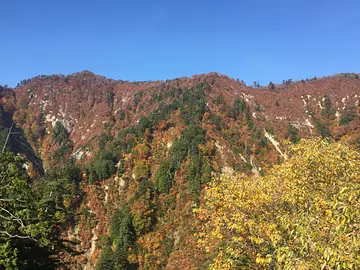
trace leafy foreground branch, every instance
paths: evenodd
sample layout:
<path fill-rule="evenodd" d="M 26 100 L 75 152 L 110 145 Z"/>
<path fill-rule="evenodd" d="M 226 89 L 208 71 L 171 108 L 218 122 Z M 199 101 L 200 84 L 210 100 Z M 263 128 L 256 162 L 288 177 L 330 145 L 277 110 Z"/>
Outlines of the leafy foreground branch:
<path fill-rule="evenodd" d="M 41 204 L 29 183 L 29 179 L 25 171 L 22 167 L 24 160 L 11 153 L 0 153 L 0 180 L 1 184 L 0 191 L 0 269 L 25 269 L 54 269 L 54 262 L 50 259 L 58 242 L 58 235 L 53 224 L 54 218 L 54 212 L 50 210 L 45 204 Z"/>
<path fill-rule="evenodd" d="M 204 206 L 194 210 L 202 227 L 197 235 L 199 244 L 214 259 L 210 269 L 356 269 L 360 264 L 360 154 L 339 143 L 332 144 L 319 140 L 308 140 L 292 147 L 291 158 L 280 165 L 274 167 L 263 177 L 255 178 L 239 175 L 232 177 L 225 176 L 215 177 L 206 190 Z"/>

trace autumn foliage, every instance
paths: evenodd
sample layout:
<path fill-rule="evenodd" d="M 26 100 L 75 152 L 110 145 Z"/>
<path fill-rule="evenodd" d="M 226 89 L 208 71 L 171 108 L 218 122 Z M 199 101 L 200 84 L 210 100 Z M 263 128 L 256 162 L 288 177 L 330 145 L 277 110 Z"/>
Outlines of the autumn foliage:
<path fill-rule="evenodd" d="M 227 76 L 215 73 L 163 81 L 143 82 L 129 82 L 113 80 L 86 71 L 70 75 L 39 76 L 22 82 L 15 90 L 0 88 L 0 141 L 4 142 L 13 123 L 20 135 L 10 136 L 7 150 L 24 155 L 29 162 L 28 173 L 34 176 L 29 182 L 42 201 L 53 206 L 55 213 L 55 227 L 69 246 L 65 251 L 60 245 L 53 257 L 59 257 L 71 269 L 207 269 L 210 264 L 212 268 L 280 269 L 285 268 L 307 269 L 355 267 L 358 262 L 355 254 L 358 250 L 349 239 L 358 235 L 353 221 L 357 210 L 354 197 L 349 202 L 341 196 L 347 196 L 356 189 L 352 168 L 342 151 L 355 157 L 355 153 L 338 144 L 331 145 L 318 141 L 299 142 L 303 139 L 317 135 L 360 148 L 360 110 L 358 94 L 360 80 L 352 75 L 342 75 L 300 82 L 287 81 L 271 90 L 257 85 L 253 88 Z M 278 150 L 283 139 L 288 139 L 295 145 L 289 152 L 290 160 L 270 170 L 268 168 L 282 162 L 284 157 Z M 237 174 L 233 178 L 213 176 L 220 171 Z M 328 158 L 336 158 L 339 153 L 339 158 L 331 163 Z M 340 193 L 340 187 L 350 188 Z M 31 173 L 33 166 L 39 173 Z M 341 179 L 341 186 L 333 179 Z M 193 208 L 199 208 L 194 216 Z"/>
<path fill-rule="evenodd" d="M 242 175 L 230 176 L 216 176 L 206 189 L 205 202 L 203 206 L 195 210 L 196 216 L 201 222 L 201 228 L 197 234 L 199 245 L 208 253 L 209 257 L 215 257 L 209 269 L 356 269 L 360 264 L 360 203 L 360 154 L 339 143 L 332 144 L 318 139 L 305 140 L 291 148 L 291 158 L 280 165 L 274 166 L 264 177 L 254 178 Z"/>

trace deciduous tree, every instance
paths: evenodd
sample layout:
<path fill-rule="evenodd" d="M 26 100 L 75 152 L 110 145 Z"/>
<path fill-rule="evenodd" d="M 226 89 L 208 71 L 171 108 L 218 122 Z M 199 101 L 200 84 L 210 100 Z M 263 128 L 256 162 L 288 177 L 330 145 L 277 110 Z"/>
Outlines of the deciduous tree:
<path fill-rule="evenodd" d="M 225 176 L 215 177 L 206 190 L 204 206 L 195 210 L 197 217 L 203 224 L 197 236 L 199 243 L 210 255 L 216 257 L 210 269 L 355 269 L 360 263 L 360 219 L 360 154 L 339 143 L 333 144 L 318 139 L 302 141 L 291 148 L 291 158 L 279 165 L 273 167 L 265 176 L 256 178 L 240 175 L 233 177 Z"/>

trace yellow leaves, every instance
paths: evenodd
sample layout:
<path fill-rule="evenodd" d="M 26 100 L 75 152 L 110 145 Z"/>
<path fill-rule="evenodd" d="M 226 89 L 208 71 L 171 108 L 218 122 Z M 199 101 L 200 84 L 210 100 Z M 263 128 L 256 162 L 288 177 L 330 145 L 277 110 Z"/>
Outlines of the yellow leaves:
<path fill-rule="evenodd" d="M 339 194 L 341 194 L 345 192 L 347 189 L 348 191 L 348 187 L 344 187 L 340 190 Z M 341 186 L 343 184 L 340 180 L 339 183 Z"/>
<path fill-rule="evenodd" d="M 205 204 L 194 212 L 202 223 L 201 232 L 197 234 L 200 246 L 207 250 L 211 247 L 219 247 L 219 252 L 211 269 L 230 269 L 242 261 L 246 262 L 249 269 L 266 268 L 270 263 L 280 269 L 320 269 L 326 260 L 325 269 L 333 269 L 341 265 L 341 269 L 349 269 L 353 265 L 360 265 L 360 234 L 359 225 L 360 207 L 358 202 L 360 197 L 360 154 L 341 144 L 331 144 L 317 139 L 301 142 L 291 148 L 291 158 L 282 164 L 274 167 L 263 177 L 255 178 L 239 175 L 232 177 L 222 175 L 216 176 L 206 189 Z"/>
<path fill-rule="evenodd" d="M 225 255 L 224 255 L 223 251 L 220 251 L 217 256 L 212 265 L 210 265 L 209 269 L 212 270 L 220 270 L 218 269 L 226 270 L 235 269 L 235 264 L 233 260 Z"/>
<path fill-rule="evenodd" d="M 238 236 L 236 236 L 231 239 L 236 242 L 237 240 L 237 242 L 241 242 L 245 239 L 241 236 L 236 237 Z"/>
<path fill-rule="evenodd" d="M 333 212 L 329 209 L 327 209 L 326 212 L 327 218 L 331 218 L 333 216 Z"/>
<path fill-rule="evenodd" d="M 261 237 L 256 237 L 250 236 L 249 239 L 250 241 L 258 245 L 262 244 L 263 242 L 264 244 L 264 239 L 260 238 Z"/>
<path fill-rule="evenodd" d="M 331 248 L 327 248 L 324 250 L 323 257 L 326 261 L 329 261 L 330 260 L 330 256 L 334 255 L 333 254 L 333 250 L 332 252 Z"/>
<path fill-rule="evenodd" d="M 272 260 L 272 259 L 271 255 L 268 254 L 264 257 L 260 255 L 262 254 L 257 254 L 255 262 L 258 264 L 266 266 L 270 264 Z"/>
<path fill-rule="evenodd" d="M 277 261 L 280 263 L 284 262 L 286 257 L 286 254 L 284 253 L 277 256 Z"/>
<path fill-rule="evenodd" d="M 211 236 L 214 238 L 221 239 L 223 238 L 223 236 L 219 231 L 219 229 L 218 229 L 213 232 L 211 232 Z"/>

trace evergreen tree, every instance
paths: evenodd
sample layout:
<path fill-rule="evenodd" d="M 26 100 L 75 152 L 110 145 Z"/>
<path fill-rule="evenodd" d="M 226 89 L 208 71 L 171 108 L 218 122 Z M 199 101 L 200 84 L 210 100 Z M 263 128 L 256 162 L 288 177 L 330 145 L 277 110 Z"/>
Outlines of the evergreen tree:
<path fill-rule="evenodd" d="M 275 85 L 270 81 L 268 85 L 268 89 L 273 90 L 275 89 Z"/>
<path fill-rule="evenodd" d="M 297 128 L 296 128 L 292 125 L 289 123 L 288 124 L 288 134 L 289 138 L 292 143 L 296 143 L 300 141 L 301 138 L 299 137 L 298 132 L 299 132 Z"/>
<path fill-rule="evenodd" d="M 174 173 L 173 168 L 170 166 L 170 162 L 168 161 L 162 161 L 160 164 L 160 166 L 155 176 L 155 184 L 158 189 L 161 193 L 168 193 L 170 188 L 171 188 L 172 181 L 174 177 Z"/>

